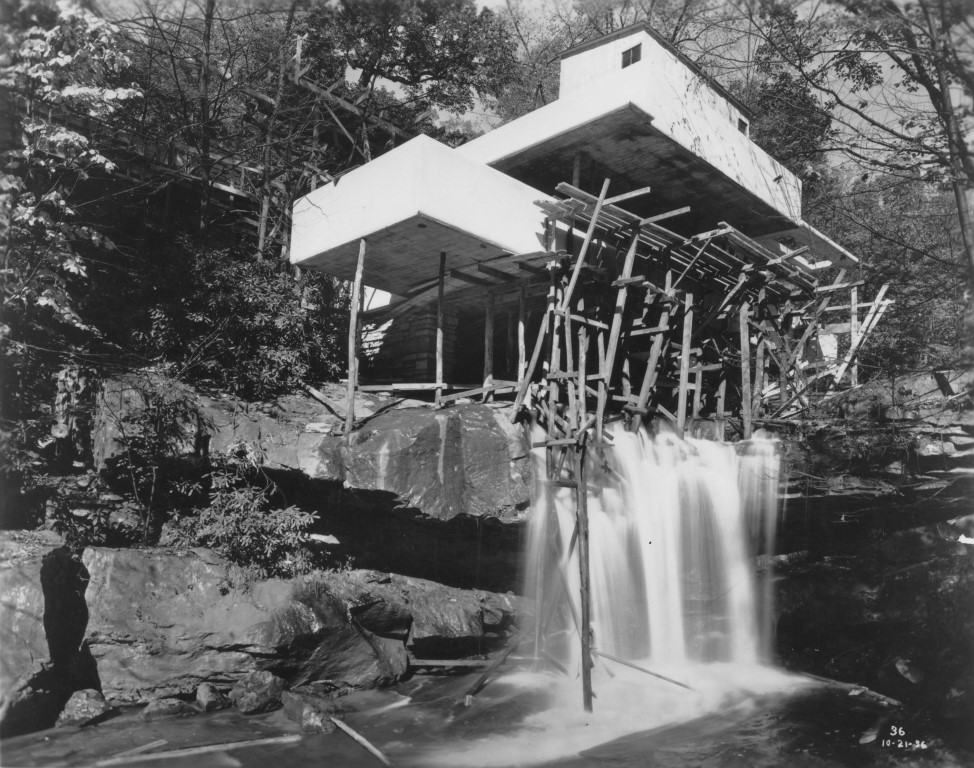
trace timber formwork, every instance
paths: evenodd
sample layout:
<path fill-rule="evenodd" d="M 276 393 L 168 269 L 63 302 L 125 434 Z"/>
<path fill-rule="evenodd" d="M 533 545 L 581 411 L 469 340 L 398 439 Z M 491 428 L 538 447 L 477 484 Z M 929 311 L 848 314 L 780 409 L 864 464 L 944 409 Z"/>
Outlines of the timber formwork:
<path fill-rule="evenodd" d="M 561 591 L 568 588 L 564 569 L 577 547 L 580 582 L 579 607 L 567 598 L 580 639 L 583 705 L 591 711 L 593 698 L 591 674 L 594 655 L 590 623 L 587 453 L 612 447 L 604 428 L 607 422 L 620 419 L 633 431 L 648 419 L 662 418 L 680 435 L 693 420 L 706 416 L 716 424 L 716 438 L 725 439 L 725 417 L 736 414 L 740 438 L 750 438 L 756 413 L 769 413 L 769 420 L 807 406 L 813 392 L 819 395 L 844 377 L 864 341 L 888 305 L 885 285 L 865 308 L 856 301 L 861 283 L 848 279 L 845 269 L 807 263 L 804 249 L 774 254 L 727 223 L 688 238 L 664 228 L 663 221 L 683 211 L 642 219 L 617 204 L 646 190 L 610 199 L 608 179 L 597 197 L 568 184 L 560 184 L 561 201 L 537 203 L 544 213 L 547 251 L 515 261 L 518 268 L 543 269 L 547 282 L 546 308 L 529 357 L 521 340 L 515 410 L 530 409 L 546 436 L 532 447 L 545 449 L 547 514 L 552 514 L 555 494 L 567 489 L 577 518 L 568 553 L 548 552 L 560 566 Z M 833 300 L 847 291 L 850 299 L 843 309 L 851 314 L 849 347 L 837 361 L 817 361 L 809 350 Z M 486 394 L 510 385 L 491 385 L 491 354 L 485 353 L 485 386 L 466 394 Z M 485 306 L 485 348 L 492 344 L 493 293 Z M 538 595 L 538 605 L 555 605 L 550 595 Z M 540 637 L 535 637 L 535 656 L 542 654 Z M 556 249 L 559 231 L 567 247 Z M 545 621 L 540 619 L 535 632 L 543 634 Z M 521 310 L 519 332 L 525 330 Z"/>

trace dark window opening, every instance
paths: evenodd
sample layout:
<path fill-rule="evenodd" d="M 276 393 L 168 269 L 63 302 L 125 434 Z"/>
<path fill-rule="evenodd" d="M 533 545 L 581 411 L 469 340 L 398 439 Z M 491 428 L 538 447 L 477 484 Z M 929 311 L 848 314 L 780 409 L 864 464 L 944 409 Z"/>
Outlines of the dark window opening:
<path fill-rule="evenodd" d="M 748 121 L 742 118 L 739 118 L 737 124 L 738 130 L 746 136 L 749 136 L 749 125 Z"/>
<path fill-rule="evenodd" d="M 627 50 L 622 52 L 622 68 L 625 68 L 641 60 L 641 43 Z"/>

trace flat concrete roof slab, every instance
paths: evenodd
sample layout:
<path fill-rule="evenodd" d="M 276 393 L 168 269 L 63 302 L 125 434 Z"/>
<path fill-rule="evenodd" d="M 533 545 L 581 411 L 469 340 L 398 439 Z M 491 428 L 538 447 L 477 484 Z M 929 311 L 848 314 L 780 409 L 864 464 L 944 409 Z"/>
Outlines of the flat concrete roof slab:
<path fill-rule="evenodd" d="M 530 253 L 542 250 L 542 218 L 534 202 L 549 198 L 537 190 L 494 169 L 463 156 L 428 137 L 420 136 L 294 202 L 290 261 L 349 281 L 354 278 L 360 240 L 367 240 L 363 283 L 397 295 L 408 295 L 410 290 L 438 275 L 440 252 L 447 253 L 447 271 L 490 261 L 505 253 Z"/>

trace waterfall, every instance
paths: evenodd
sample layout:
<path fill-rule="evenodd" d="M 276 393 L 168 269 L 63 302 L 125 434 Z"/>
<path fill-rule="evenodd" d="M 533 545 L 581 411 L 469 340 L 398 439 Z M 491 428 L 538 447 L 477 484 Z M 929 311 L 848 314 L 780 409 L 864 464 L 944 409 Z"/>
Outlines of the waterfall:
<path fill-rule="evenodd" d="M 773 548 L 779 461 L 776 442 L 759 438 L 731 444 L 611 429 L 611 447 L 587 452 L 586 466 L 590 541 L 591 624 L 594 649 L 660 670 L 713 662 L 754 665 L 769 657 L 769 592 L 757 588 L 752 557 L 759 551 Z M 579 669 L 578 615 L 580 581 L 574 535 L 576 514 L 573 489 L 548 484 L 543 451 L 536 451 L 537 497 L 530 525 L 527 593 L 539 599 L 535 640 L 540 657 L 554 658 L 571 671 Z"/>

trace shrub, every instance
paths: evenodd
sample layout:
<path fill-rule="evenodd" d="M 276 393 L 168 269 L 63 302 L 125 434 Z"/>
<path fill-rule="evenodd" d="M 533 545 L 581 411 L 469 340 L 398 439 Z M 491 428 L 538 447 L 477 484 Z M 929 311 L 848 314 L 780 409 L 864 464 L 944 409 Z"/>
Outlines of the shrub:
<path fill-rule="evenodd" d="M 211 548 L 233 562 L 252 569 L 259 577 L 288 577 L 311 571 L 316 565 L 315 553 L 308 547 L 309 539 L 307 529 L 317 520 L 317 515 L 292 506 L 283 508 L 277 505 L 280 495 L 276 486 L 261 469 L 259 460 L 248 445 L 240 445 L 233 458 L 223 462 L 206 476 L 210 492 L 209 504 L 195 514 L 182 517 L 177 523 L 176 538 L 186 544 Z"/>

